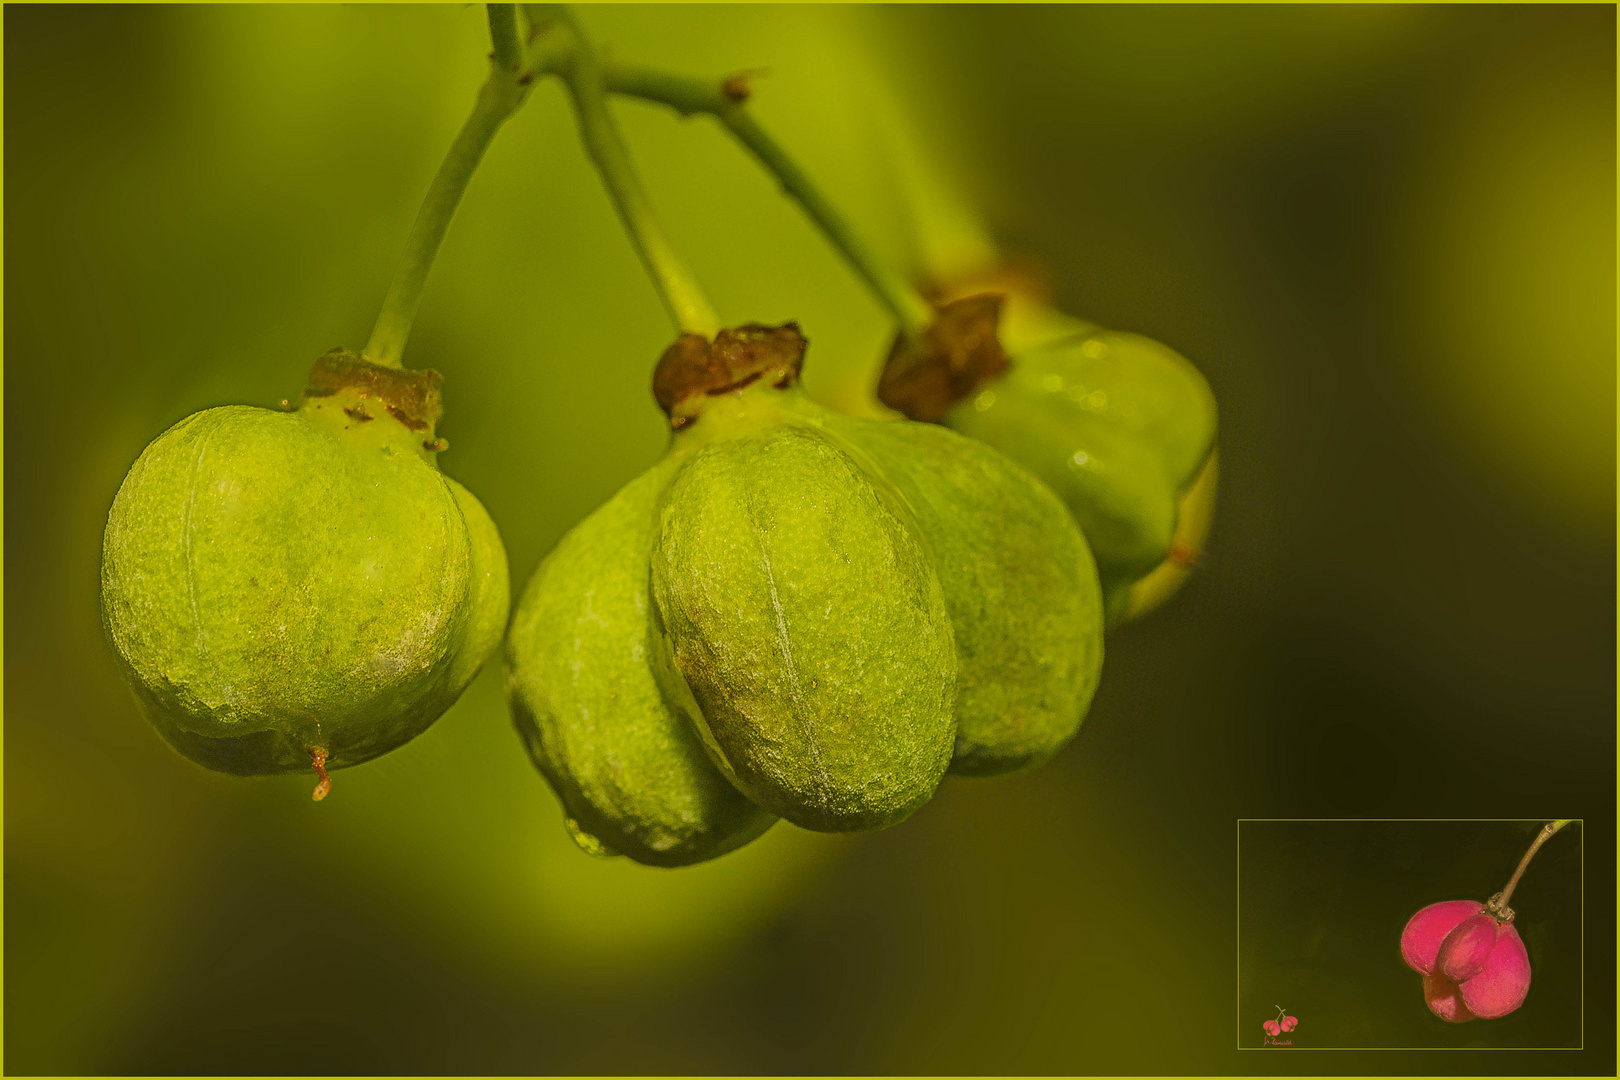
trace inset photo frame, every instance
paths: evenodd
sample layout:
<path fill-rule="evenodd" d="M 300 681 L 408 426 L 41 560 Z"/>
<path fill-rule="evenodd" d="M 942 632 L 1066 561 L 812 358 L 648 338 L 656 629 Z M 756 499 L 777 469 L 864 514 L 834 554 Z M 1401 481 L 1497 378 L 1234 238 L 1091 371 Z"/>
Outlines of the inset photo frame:
<path fill-rule="evenodd" d="M 1511 820 L 1477 819 L 1240 819 L 1237 824 L 1237 1046 L 1256 1050 L 1583 1049 L 1584 1043 L 1583 823 L 1579 819 Z"/>

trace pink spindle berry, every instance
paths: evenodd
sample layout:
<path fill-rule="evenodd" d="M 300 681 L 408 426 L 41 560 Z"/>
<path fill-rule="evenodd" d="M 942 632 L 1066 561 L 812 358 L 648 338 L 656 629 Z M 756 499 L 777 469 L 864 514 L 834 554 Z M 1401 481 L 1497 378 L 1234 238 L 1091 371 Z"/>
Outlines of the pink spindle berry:
<path fill-rule="evenodd" d="M 1483 911 L 1485 906 L 1475 901 L 1460 900 L 1436 903 L 1423 908 L 1409 920 L 1402 934 L 1401 943 L 1402 956 L 1410 967 L 1421 974 L 1428 975 L 1434 971 L 1439 950 L 1447 935 L 1466 919 Z"/>
<path fill-rule="evenodd" d="M 1531 980 L 1531 970 L 1527 952 L 1518 932 L 1510 923 L 1503 926 L 1492 950 L 1478 974 L 1459 984 L 1462 1001 L 1475 1016 L 1488 1019 L 1501 1017 L 1516 1010 L 1525 1000 Z"/>
<path fill-rule="evenodd" d="M 1461 1023 L 1474 1019 L 1475 1015 L 1463 1001 L 1458 986 L 1438 973 L 1424 975 L 1423 982 L 1424 997 L 1431 1011 L 1441 1019 L 1453 1023 Z"/>
<path fill-rule="evenodd" d="M 1424 996 L 1432 1012 L 1448 1022 L 1459 1023 L 1478 1018 L 1498 1018 L 1518 1009 L 1527 995 L 1531 974 L 1527 952 L 1515 928 L 1508 922 L 1500 922 L 1475 901 L 1449 901 L 1426 906 L 1410 919 L 1402 935 L 1402 955 L 1410 967 L 1424 975 Z"/>
<path fill-rule="evenodd" d="M 1292 1032 L 1298 1025 L 1298 1019 L 1291 1015 L 1283 1017 L 1280 1024 L 1282 1032 Z"/>
<path fill-rule="evenodd" d="M 1281 1025 L 1275 1020 L 1269 1020 L 1264 1022 L 1263 1026 L 1267 1033 L 1273 1037 L 1279 1036 L 1282 1031 Z"/>
<path fill-rule="evenodd" d="M 1465 918 L 1444 939 L 1437 954 L 1436 969 L 1452 982 L 1461 984 L 1477 976 L 1485 967 L 1504 925 L 1490 914 L 1482 913 Z"/>

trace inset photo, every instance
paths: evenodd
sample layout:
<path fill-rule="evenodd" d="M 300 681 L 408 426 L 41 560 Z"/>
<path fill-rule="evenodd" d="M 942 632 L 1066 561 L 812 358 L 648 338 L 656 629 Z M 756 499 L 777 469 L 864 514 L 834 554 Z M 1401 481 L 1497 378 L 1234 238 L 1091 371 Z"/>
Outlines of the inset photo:
<path fill-rule="evenodd" d="M 1512 820 L 1344 820 L 1246 819 L 1238 821 L 1238 902 L 1237 1043 L 1241 1049 L 1579 1049 L 1583 1047 L 1583 902 L 1582 824 L 1578 819 Z"/>

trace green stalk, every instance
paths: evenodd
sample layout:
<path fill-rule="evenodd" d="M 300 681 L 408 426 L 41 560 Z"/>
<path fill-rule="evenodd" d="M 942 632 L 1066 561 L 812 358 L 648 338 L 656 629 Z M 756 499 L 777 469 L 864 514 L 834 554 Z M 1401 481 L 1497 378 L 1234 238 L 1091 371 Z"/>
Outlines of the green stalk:
<path fill-rule="evenodd" d="M 603 83 L 613 92 L 664 104 L 687 116 L 702 113 L 715 117 L 778 181 L 842 255 L 909 336 L 916 336 L 933 321 L 933 307 L 886 261 L 878 257 L 845 218 L 757 121 L 745 106 L 749 91 L 741 77 L 721 81 L 686 77 L 644 68 L 615 66 L 602 69 Z"/>
<path fill-rule="evenodd" d="M 379 365 L 399 367 L 425 283 L 453 215 L 488 146 L 499 128 L 524 103 L 532 76 L 523 73 L 513 4 L 490 4 L 488 13 L 494 52 L 489 73 L 472 110 L 435 175 L 408 236 L 404 253 L 363 353 L 364 358 Z"/>
<path fill-rule="evenodd" d="M 609 108 L 602 70 L 596 53 L 566 5 L 534 5 L 527 8 L 539 31 L 548 30 L 551 22 L 563 28 L 571 40 L 561 46 L 548 41 L 549 55 L 545 68 L 558 74 L 570 92 L 583 142 L 677 331 L 712 338 L 720 328 L 718 317 L 670 241 L 647 196 Z"/>

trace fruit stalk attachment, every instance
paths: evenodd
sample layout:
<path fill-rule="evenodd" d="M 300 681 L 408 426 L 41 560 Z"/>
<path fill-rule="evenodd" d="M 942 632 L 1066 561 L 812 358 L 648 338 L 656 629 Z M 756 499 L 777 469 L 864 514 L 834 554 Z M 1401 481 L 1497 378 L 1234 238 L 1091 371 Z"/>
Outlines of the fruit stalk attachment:
<path fill-rule="evenodd" d="M 1507 906 L 1513 892 L 1533 857 L 1547 840 L 1574 819 L 1559 819 L 1547 823 L 1540 831 L 1522 858 L 1506 886 L 1501 892 L 1491 897 L 1486 906 L 1490 913 L 1500 921 L 1512 921 L 1514 912 Z"/>
<path fill-rule="evenodd" d="M 672 322 L 680 333 L 712 338 L 720 327 L 719 319 L 675 249 L 653 209 L 608 106 L 599 57 L 567 5 L 525 5 L 525 11 L 532 24 L 531 40 L 540 51 L 539 69 L 558 75 L 569 91 L 584 144 L 647 271 Z"/>
<path fill-rule="evenodd" d="M 403 255 L 363 354 L 366 361 L 398 368 L 430 269 L 461 199 L 490 142 L 507 119 L 525 102 L 533 76 L 525 67 L 518 36 L 514 4 L 492 4 L 487 6 L 492 43 L 489 74 L 480 90 L 474 106 L 435 175 L 408 236 Z"/>

